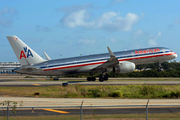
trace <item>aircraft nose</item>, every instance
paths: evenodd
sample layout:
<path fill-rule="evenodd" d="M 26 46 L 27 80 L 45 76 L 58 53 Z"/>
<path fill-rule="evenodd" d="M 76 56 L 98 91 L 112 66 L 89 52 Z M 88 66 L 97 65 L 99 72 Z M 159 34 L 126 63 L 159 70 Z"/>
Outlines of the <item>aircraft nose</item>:
<path fill-rule="evenodd" d="M 177 54 L 175 52 L 173 55 L 174 58 L 177 58 Z"/>

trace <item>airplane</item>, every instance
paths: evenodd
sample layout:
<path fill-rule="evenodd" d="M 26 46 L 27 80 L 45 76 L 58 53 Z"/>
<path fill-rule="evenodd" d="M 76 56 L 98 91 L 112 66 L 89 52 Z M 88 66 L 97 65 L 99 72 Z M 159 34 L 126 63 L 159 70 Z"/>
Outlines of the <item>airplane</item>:
<path fill-rule="evenodd" d="M 169 49 L 165 47 L 156 47 L 139 49 L 122 51 L 116 52 L 113 53 L 109 47 L 107 47 L 109 53 L 105 53 L 92 55 L 81 56 L 68 58 L 64 58 L 52 60 L 46 54 L 47 58 L 47 61 L 42 58 L 34 51 L 16 36 L 7 36 L 7 38 L 15 54 L 21 65 L 21 67 L 17 68 L 16 67 L 13 71 L 17 73 L 35 75 L 56 76 L 71 74 L 80 73 L 89 73 L 90 75 L 91 76 L 87 78 L 87 81 L 95 81 L 96 79 L 93 75 L 93 74 L 98 73 L 100 73 L 99 80 L 101 82 L 108 80 L 108 78 L 107 73 L 112 71 L 116 73 L 126 73 L 133 72 L 135 69 L 136 65 L 143 64 L 159 62 L 159 66 L 162 62 L 169 60 L 175 59 L 177 56 L 177 54 Z"/>

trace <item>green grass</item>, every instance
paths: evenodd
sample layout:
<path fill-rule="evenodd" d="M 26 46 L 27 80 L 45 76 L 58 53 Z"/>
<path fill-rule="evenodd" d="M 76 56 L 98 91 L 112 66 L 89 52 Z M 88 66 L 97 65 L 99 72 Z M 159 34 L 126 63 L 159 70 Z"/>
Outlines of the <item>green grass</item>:
<path fill-rule="evenodd" d="M 112 115 L 83 115 L 83 120 L 144 120 L 146 118 L 146 114 L 121 114 L 117 115 L 116 114 Z M 58 115 L 54 116 L 19 116 L 15 117 L 11 116 L 10 115 L 9 120 L 80 120 L 80 115 Z M 162 114 L 148 114 L 148 119 L 151 120 L 179 120 L 180 116 L 180 113 L 164 113 Z M 8 118 L 4 117 L 0 117 L 0 120 L 5 120 Z"/>
<path fill-rule="evenodd" d="M 167 77 L 161 77 L 157 78 L 156 76 L 156 78 L 152 77 L 153 78 L 149 77 L 139 77 L 141 78 L 135 77 L 137 78 L 133 77 L 123 77 L 119 78 L 111 78 L 107 81 L 180 81 L 180 78 L 170 77 L 165 78 Z M 8 79 L 11 81 L 51 81 L 51 78 L 42 77 L 28 76 L 24 76 L 23 78 L 25 79 L 12 78 Z M 65 80 L 62 78 L 59 79 L 59 81 L 67 81 L 65 82 L 70 81 L 74 81 L 72 82 L 78 81 L 83 81 L 81 82 L 86 81 L 87 81 L 86 78 L 86 77 L 83 79 L 79 79 L 75 80 L 70 78 L 68 80 L 67 76 Z M 99 82 L 98 77 L 97 78 L 96 82 Z M 21 76 L 19 77 L 21 78 Z M 29 79 L 26 79 L 27 78 Z"/>
<path fill-rule="evenodd" d="M 127 78 L 122 79 L 124 78 L 117 79 L 113 79 L 113 78 L 110 80 L 107 81 L 180 81 L 180 78 L 147 78 L 149 79 L 145 78 L 137 78 L 133 79 L 135 78 L 131 78 L 127 77 L 129 78 Z"/>
<path fill-rule="evenodd" d="M 45 97 L 47 98 L 52 96 L 54 98 L 149 98 L 147 99 L 154 98 L 179 98 L 180 96 L 180 85 L 145 85 L 147 84 L 141 85 L 112 85 L 114 86 L 109 85 L 85 86 L 77 84 L 78 85 L 69 85 L 68 87 L 58 86 L 35 87 L 0 87 L 0 95 L 15 96 L 20 96 L 25 97 L 23 96 L 30 97 L 35 97 L 34 93 L 40 93 L 39 97 Z"/>

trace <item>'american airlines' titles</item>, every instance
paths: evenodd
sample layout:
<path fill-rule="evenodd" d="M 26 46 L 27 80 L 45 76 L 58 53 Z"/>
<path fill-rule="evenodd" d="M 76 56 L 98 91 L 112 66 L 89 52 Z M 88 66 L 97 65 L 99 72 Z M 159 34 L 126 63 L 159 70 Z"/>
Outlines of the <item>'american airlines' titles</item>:
<path fill-rule="evenodd" d="M 135 51 L 135 54 L 142 54 L 151 53 L 160 52 L 160 49 L 158 48 L 156 49 L 149 49 L 145 50 Z"/>

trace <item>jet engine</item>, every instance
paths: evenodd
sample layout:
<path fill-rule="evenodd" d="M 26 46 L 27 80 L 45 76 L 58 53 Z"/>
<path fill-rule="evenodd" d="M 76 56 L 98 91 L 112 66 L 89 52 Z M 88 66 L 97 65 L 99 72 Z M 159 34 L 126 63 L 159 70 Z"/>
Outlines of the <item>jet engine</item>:
<path fill-rule="evenodd" d="M 126 73 L 133 72 L 135 69 L 135 64 L 131 62 L 126 61 L 122 61 L 118 63 L 120 64 L 114 67 L 113 68 L 113 72 L 116 73 Z"/>

